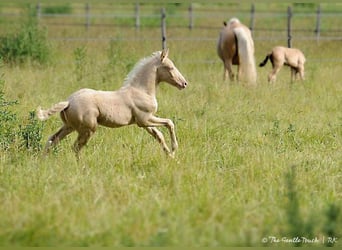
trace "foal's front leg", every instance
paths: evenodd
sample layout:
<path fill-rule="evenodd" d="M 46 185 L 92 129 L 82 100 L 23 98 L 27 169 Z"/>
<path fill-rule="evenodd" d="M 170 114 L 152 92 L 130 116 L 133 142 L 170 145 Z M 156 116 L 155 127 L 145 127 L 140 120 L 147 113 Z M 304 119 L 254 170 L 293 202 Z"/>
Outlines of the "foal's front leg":
<path fill-rule="evenodd" d="M 295 79 L 296 81 L 297 75 L 297 69 L 293 67 L 291 67 L 291 82 L 292 84 Z"/>
<path fill-rule="evenodd" d="M 163 135 L 157 128 L 153 127 L 147 127 L 145 128 L 155 139 L 159 140 L 158 141 L 162 146 L 164 151 L 169 155 L 171 155 L 171 151 L 170 150 L 165 142 L 164 136 Z"/>
<path fill-rule="evenodd" d="M 151 116 L 146 122 L 145 126 L 147 127 L 151 127 L 166 126 L 168 129 L 170 134 L 171 140 L 171 150 L 170 157 L 171 155 L 173 157 L 176 150 L 177 150 L 178 146 L 178 144 L 175 132 L 175 127 L 173 122 L 169 119 L 165 118 L 161 118 L 153 116 Z M 154 135 L 158 136 L 155 138 L 161 138 L 160 136 L 161 132 L 159 130 L 155 130 L 154 132 L 159 131 Z M 162 147 L 165 149 L 166 152 L 165 146 Z M 165 142 L 164 143 L 166 146 Z M 170 153 L 170 150 L 167 151 L 169 151 Z M 167 146 L 166 147 L 168 149 Z"/>

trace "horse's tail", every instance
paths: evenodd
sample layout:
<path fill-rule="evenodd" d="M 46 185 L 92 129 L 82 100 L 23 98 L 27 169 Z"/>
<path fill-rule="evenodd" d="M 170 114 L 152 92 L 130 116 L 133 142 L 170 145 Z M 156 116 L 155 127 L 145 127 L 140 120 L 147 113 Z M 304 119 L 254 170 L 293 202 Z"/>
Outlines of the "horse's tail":
<path fill-rule="evenodd" d="M 63 101 L 65 102 L 60 102 L 56 104 L 54 104 L 51 108 L 46 110 L 42 110 L 41 107 L 38 107 L 37 110 L 37 116 L 39 120 L 43 121 L 48 119 L 49 117 L 58 112 L 60 112 L 65 109 L 69 106 L 69 102 L 67 101 Z"/>
<path fill-rule="evenodd" d="M 248 82 L 252 84 L 256 84 L 257 73 L 255 64 L 254 53 L 254 43 L 252 38 L 250 34 L 249 34 L 242 28 L 236 28 L 235 30 L 234 28 L 234 33 L 237 39 L 238 43 L 238 44 L 239 66 L 241 70 L 241 77 L 245 77 L 247 81 Z"/>
<path fill-rule="evenodd" d="M 261 67 L 265 66 L 268 60 L 270 59 L 271 55 L 272 54 L 267 54 L 265 60 L 264 58 L 264 62 L 263 60 L 259 65 L 259 67 Z"/>

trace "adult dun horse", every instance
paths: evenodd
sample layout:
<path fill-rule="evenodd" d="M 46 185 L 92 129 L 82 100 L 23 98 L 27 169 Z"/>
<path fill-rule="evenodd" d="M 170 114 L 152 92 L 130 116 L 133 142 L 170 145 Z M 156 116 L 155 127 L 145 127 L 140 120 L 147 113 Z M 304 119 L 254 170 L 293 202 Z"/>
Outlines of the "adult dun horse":
<path fill-rule="evenodd" d="M 76 130 L 78 135 L 73 148 L 78 159 L 80 150 L 85 146 L 89 139 L 94 133 L 98 125 L 114 128 L 135 124 L 146 129 L 161 145 L 163 149 L 169 156 L 173 157 L 175 152 L 178 147 L 174 124 L 170 119 L 160 118 L 154 115 L 157 111 L 156 88 L 160 82 L 166 82 L 179 89 L 183 89 L 187 86 L 187 82 L 171 60 L 168 57 L 168 50 L 154 52 L 151 56 L 141 60 L 136 65 L 126 78 L 123 86 L 118 91 L 102 91 L 90 89 L 81 89 L 73 93 L 67 100 L 54 105 L 49 109 L 43 110 L 38 106 L 37 113 L 37 117 L 41 120 L 45 120 L 54 114 L 59 112 L 62 120 L 64 124 L 56 133 L 49 137 L 45 148 L 48 153 L 50 148 L 58 143 L 66 136 Z M 164 126 L 168 128 L 171 138 L 171 151 L 166 144 L 163 134 L 155 127 Z"/>
<path fill-rule="evenodd" d="M 279 46 L 275 46 L 269 54 L 267 54 L 265 60 L 258 65 L 261 67 L 265 66 L 268 60 L 270 60 L 272 64 L 272 70 L 268 77 L 268 82 L 275 82 L 277 73 L 278 73 L 283 65 L 289 66 L 291 69 L 291 82 L 295 80 L 298 74 L 302 81 L 304 78 L 304 65 L 306 60 L 303 52 L 298 49 L 294 48 L 290 48 Z"/>
<path fill-rule="evenodd" d="M 235 77 L 232 69 L 232 65 L 238 65 L 238 69 L 237 80 L 245 82 L 252 86 L 256 86 L 256 80 L 257 76 L 254 55 L 254 44 L 251 33 L 248 27 L 244 25 L 236 18 L 231 18 L 228 23 L 224 22 L 224 26 L 221 31 L 219 37 L 217 45 L 217 51 L 218 55 L 223 62 L 224 66 L 224 81 L 227 77 L 228 73 L 231 81 L 234 81 Z"/>

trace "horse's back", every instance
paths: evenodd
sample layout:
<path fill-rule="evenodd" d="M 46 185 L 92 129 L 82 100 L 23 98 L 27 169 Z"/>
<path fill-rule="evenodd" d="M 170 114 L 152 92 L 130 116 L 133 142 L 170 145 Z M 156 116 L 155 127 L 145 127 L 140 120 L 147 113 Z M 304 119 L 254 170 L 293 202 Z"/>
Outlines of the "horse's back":
<path fill-rule="evenodd" d="M 234 21 L 230 23 L 226 26 L 222 28 L 219 39 L 217 47 L 218 54 L 220 58 L 224 61 L 224 60 L 231 59 L 233 64 L 237 65 L 239 64 L 238 49 L 238 40 L 237 36 L 240 36 L 241 39 L 246 39 L 245 43 L 249 43 L 254 48 L 254 44 L 251 33 L 248 27 L 247 27 L 239 22 Z M 242 32 L 244 35 L 240 35 Z"/>
<path fill-rule="evenodd" d="M 132 116 L 132 100 L 131 95 L 129 89 L 122 89 L 115 91 L 105 91 L 89 89 L 84 89 L 80 90 L 72 95 L 70 99 L 70 107 L 76 115 L 83 117 L 88 117 L 92 119 L 96 119 L 97 123 L 104 126 L 111 127 L 119 127 L 127 125 L 133 123 Z"/>
<path fill-rule="evenodd" d="M 296 48 L 289 48 L 283 47 L 285 59 L 288 65 L 293 66 L 297 67 L 299 65 L 303 65 L 305 62 L 305 57 L 302 51 Z"/>
<path fill-rule="evenodd" d="M 236 44 L 235 35 L 232 29 L 228 28 L 229 27 L 224 27 L 221 32 L 217 46 L 217 51 L 220 58 L 224 61 L 230 58 L 233 58 L 236 53 L 237 48 Z"/>

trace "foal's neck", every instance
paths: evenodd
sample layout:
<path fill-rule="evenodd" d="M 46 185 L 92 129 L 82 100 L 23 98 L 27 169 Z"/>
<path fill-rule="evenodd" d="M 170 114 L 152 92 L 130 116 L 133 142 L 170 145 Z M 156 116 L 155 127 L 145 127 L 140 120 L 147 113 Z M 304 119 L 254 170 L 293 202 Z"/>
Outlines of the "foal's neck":
<path fill-rule="evenodd" d="M 131 82 L 130 85 L 136 88 L 138 88 L 144 90 L 147 94 L 151 95 L 155 95 L 156 93 L 156 84 L 157 86 L 156 78 L 156 74 L 157 68 L 151 63 L 147 63 L 147 64 L 140 68 L 140 70 L 136 73 Z"/>
<path fill-rule="evenodd" d="M 154 62 L 152 61 L 141 66 L 129 80 L 126 85 L 134 87 L 142 90 L 148 94 L 154 96 L 156 95 L 156 90 L 157 80 L 156 75 L 157 67 L 156 67 Z"/>

